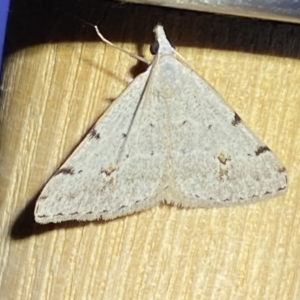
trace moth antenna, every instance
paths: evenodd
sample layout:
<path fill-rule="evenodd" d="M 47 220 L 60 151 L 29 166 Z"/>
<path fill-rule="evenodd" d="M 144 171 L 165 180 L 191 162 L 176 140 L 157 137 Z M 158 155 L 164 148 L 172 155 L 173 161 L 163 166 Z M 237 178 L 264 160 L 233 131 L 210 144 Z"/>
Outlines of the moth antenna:
<path fill-rule="evenodd" d="M 98 25 L 94 25 L 95 30 L 97 34 L 100 38 L 102 41 L 120 51 L 125 53 L 133 58 L 134 58 L 147 64 L 148 65 L 152 64 L 151 63 L 151 62 L 140 56 L 135 54 L 131 53 L 128 51 L 114 44 L 108 40 L 102 35 L 97 26 Z"/>

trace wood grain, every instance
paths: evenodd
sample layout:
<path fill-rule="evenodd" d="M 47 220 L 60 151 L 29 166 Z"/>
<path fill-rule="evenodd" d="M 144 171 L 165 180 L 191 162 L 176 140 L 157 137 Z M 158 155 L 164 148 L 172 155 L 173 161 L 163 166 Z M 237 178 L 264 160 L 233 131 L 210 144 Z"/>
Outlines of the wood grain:
<path fill-rule="evenodd" d="M 300 133 L 299 129 L 300 103 L 300 30 L 297 25 L 222 16 L 154 7 L 103 2 L 67 12 L 60 7 L 60 14 L 54 17 L 55 6 L 42 10 L 15 10 L 9 21 L 1 94 L 0 158 L 1 162 L 0 185 L 1 225 L 0 258 L 0 299 L 52 299 L 300 299 L 300 238 L 299 187 Z M 33 210 L 36 197 L 46 182 L 73 150 L 92 125 L 126 86 L 128 80 L 146 68 L 142 64 L 99 41 L 93 29 L 80 19 L 98 24 L 102 32 L 108 39 L 130 51 L 151 58 L 148 49 L 153 40 L 152 29 L 157 22 L 162 22 L 169 39 L 186 59 L 227 101 L 257 135 L 263 139 L 285 164 L 289 174 L 289 190 L 286 196 L 251 205 L 232 208 L 200 209 L 182 209 L 163 205 L 154 209 L 108 222 L 77 223 L 73 222 L 43 226 L 33 223 Z"/>

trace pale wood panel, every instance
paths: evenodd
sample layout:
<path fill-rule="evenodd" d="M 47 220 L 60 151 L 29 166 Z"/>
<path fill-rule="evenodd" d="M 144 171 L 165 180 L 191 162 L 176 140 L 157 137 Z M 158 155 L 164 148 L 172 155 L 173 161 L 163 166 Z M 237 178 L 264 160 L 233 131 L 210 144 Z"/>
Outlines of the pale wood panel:
<path fill-rule="evenodd" d="M 299 163 L 300 65 L 299 57 L 300 31 L 295 25 L 273 23 L 142 6 L 127 5 L 114 7 L 99 12 L 103 32 L 129 51 L 145 54 L 149 59 L 148 46 L 152 38 L 152 27 L 160 20 L 164 25 L 169 39 L 196 70 L 216 88 L 254 131 L 263 139 L 285 164 L 289 172 L 290 189 L 286 196 L 253 205 L 224 209 L 179 209 L 168 205 L 108 222 L 76 223 L 42 226 L 34 224 L 32 216 L 35 198 L 45 183 L 76 146 L 87 131 L 108 106 L 111 98 L 115 98 L 127 85 L 127 79 L 142 68 L 136 61 L 98 41 L 91 28 L 88 39 L 35 44 L 12 51 L 5 59 L 1 109 L 1 172 L 0 176 L 1 206 L 1 284 L 0 289 L 1 299 L 243 299 L 299 299 L 300 265 Z"/>

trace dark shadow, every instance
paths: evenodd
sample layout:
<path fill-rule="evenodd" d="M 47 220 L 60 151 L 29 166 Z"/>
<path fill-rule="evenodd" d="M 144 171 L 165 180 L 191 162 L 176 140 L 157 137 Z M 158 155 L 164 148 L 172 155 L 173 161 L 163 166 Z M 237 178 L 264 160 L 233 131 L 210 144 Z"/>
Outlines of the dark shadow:
<path fill-rule="evenodd" d="M 34 210 L 37 198 L 41 191 L 26 205 L 25 209 L 24 209 L 19 215 L 14 222 L 10 229 L 10 236 L 13 240 L 17 240 L 29 238 L 30 236 L 42 234 L 50 231 L 57 230 L 68 229 L 87 226 L 93 223 L 98 225 L 105 224 L 108 222 L 114 222 L 119 219 L 126 218 L 126 216 L 120 217 L 116 219 L 112 220 L 83 221 L 79 222 L 80 221 L 68 221 L 60 223 L 38 224 L 40 223 L 35 222 L 34 217 Z M 139 214 L 143 211 L 134 214 Z"/>
<path fill-rule="evenodd" d="M 31 0 L 27 1 L 17 0 L 12 0 L 9 14 L 4 55 L 8 55 L 20 49 L 44 43 L 72 41 L 95 41 L 99 40 L 93 28 L 87 23 L 96 24 L 100 27 L 103 34 L 112 42 L 117 42 L 121 40 L 125 42 L 134 42 L 137 46 L 137 54 L 141 54 L 141 46 L 145 43 L 151 43 L 154 39 L 151 29 L 160 21 L 165 27 L 166 33 L 172 44 L 179 46 L 192 46 L 235 51 L 239 51 L 288 57 L 298 58 L 300 51 L 300 25 L 270 21 L 205 13 L 154 6 L 140 5 L 109 0 L 88 0 L 84 1 L 72 0 Z"/>
<path fill-rule="evenodd" d="M 34 211 L 35 205 L 38 195 L 29 202 L 25 208 L 19 215 L 14 222 L 10 230 L 10 237 L 15 240 L 25 239 L 33 235 L 37 235 L 45 233 L 49 231 L 56 230 L 72 228 L 81 227 L 89 225 L 92 222 L 85 222 L 71 221 L 54 224 L 55 223 L 44 224 L 40 224 L 35 222 L 34 217 Z M 102 224 L 108 221 L 98 220 L 100 221 L 95 221 L 92 223 Z"/>
<path fill-rule="evenodd" d="M 15 240 L 19 240 L 28 238 L 34 235 L 42 234 L 50 231 L 57 230 L 62 230 L 74 228 L 78 227 L 82 227 L 90 225 L 92 223 L 99 225 L 105 224 L 108 222 L 114 222 L 120 219 L 126 218 L 126 216 L 120 217 L 116 219 L 112 220 L 108 220 L 88 221 L 68 221 L 60 223 L 38 224 L 40 223 L 35 222 L 34 217 L 34 211 L 35 205 L 38 195 L 29 202 L 25 208 L 19 215 L 14 222 L 10 230 L 10 235 L 11 239 Z M 144 213 L 143 211 L 139 212 L 134 213 L 136 214 Z"/>

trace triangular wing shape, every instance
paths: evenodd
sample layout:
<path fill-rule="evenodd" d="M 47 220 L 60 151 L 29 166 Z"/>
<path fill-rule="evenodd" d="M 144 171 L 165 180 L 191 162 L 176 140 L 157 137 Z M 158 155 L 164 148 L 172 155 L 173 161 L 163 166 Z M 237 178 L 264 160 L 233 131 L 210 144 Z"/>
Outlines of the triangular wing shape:
<path fill-rule="evenodd" d="M 143 101 L 144 91 L 151 69 L 150 67 L 146 72 L 137 77 L 130 85 L 114 102 L 99 120 L 84 140 L 69 158 L 49 181 L 38 198 L 35 209 L 35 220 L 40 223 L 58 222 L 70 220 L 82 220 L 111 219 L 145 209 L 154 205 L 163 172 L 163 164 L 165 160 L 165 146 L 164 136 L 159 134 L 165 126 L 163 111 L 160 103 L 153 99 L 149 102 Z"/>
<path fill-rule="evenodd" d="M 192 70 L 181 63 L 172 55 L 165 55 L 160 58 L 153 72 L 153 79 L 156 88 L 160 95 L 160 102 L 164 102 L 168 117 L 166 131 L 169 138 L 167 147 L 168 167 L 166 175 L 169 189 L 165 189 L 165 201 L 186 207 L 228 206 L 248 202 L 252 202 L 276 196 L 285 192 L 287 188 L 287 177 L 285 168 L 282 164 L 266 145 L 259 140 L 244 124 L 239 117 L 222 99 L 220 95 Z"/>

